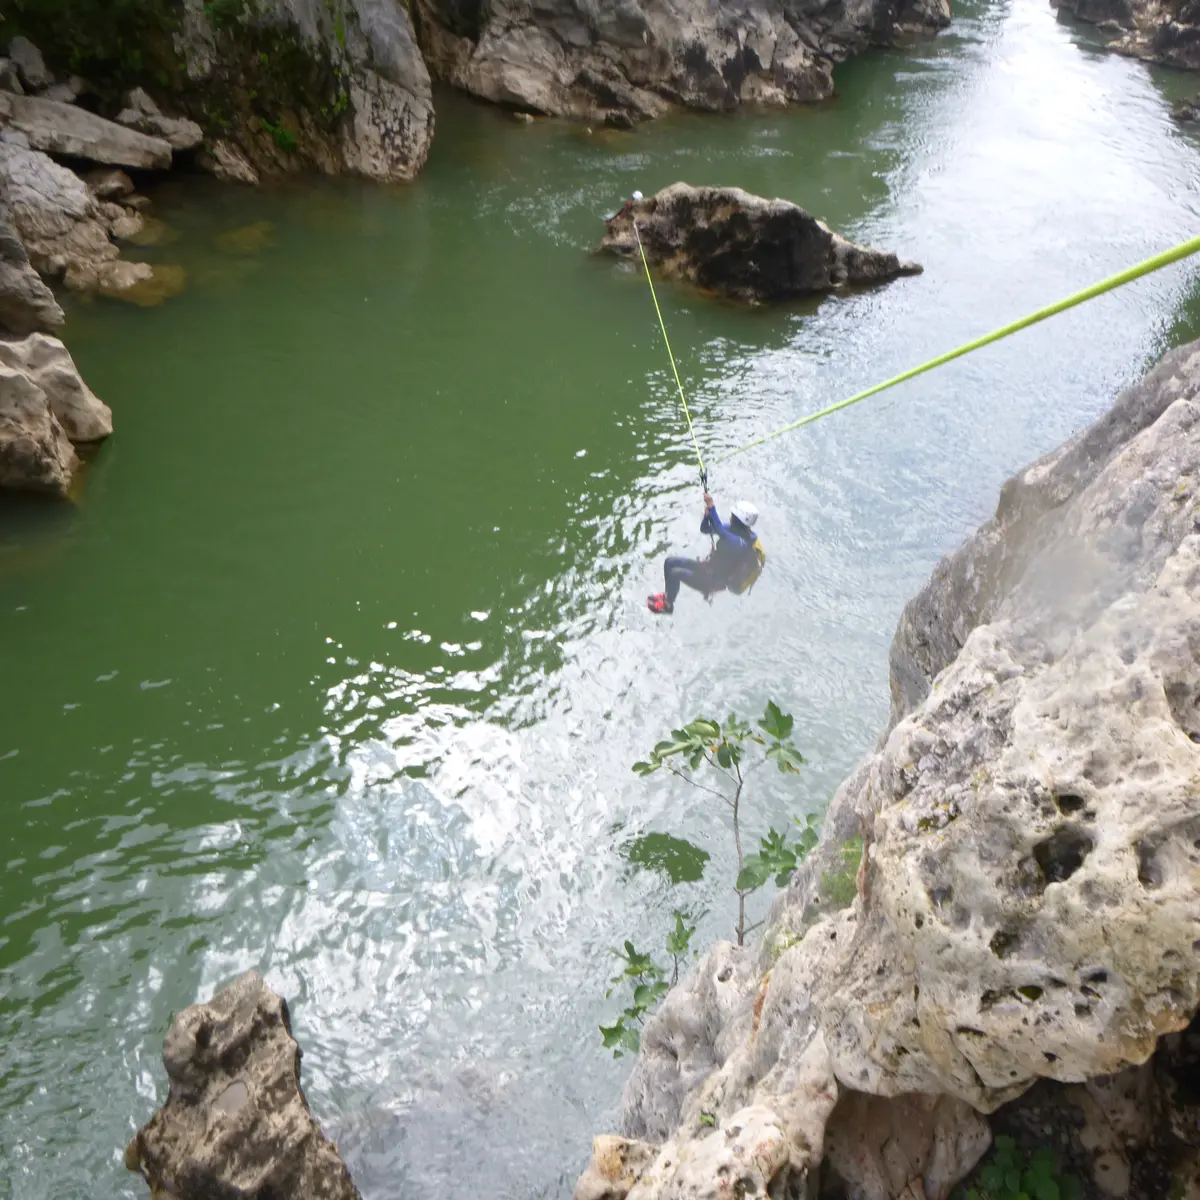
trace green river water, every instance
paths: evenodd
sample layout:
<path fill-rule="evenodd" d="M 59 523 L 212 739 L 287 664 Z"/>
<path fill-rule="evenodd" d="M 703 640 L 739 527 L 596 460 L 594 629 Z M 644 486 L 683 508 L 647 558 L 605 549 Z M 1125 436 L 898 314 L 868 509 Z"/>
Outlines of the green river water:
<path fill-rule="evenodd" d="M 644 611 L 666 551 L 701 552 L 699 494 L 648 292 L 635 272 L 588 255 L 621 198 L 684 178 L 795 199 L 848 235 L 922 261 L 926 273 L 870 293 L 756 313 L 664 286 L 661 299 L 706 450 L 718 453 L 1196 233 L 1198 147 L 1166 114 L 1190 83 L 1102 53 L 1039 0 L 961 6 L 948 34 L 908 52 L 874 54 L 841 68 L 835 102 L 786 114 L 674 117 L 627 134 L 534 123 L 441 94 L 437 140 L 421 182 L 405 190 L 307 180 L 260 191 L 174 180 L 155 197 L 177 240 L 146 253 L 187 267 L 188 290 L 156 310 L 75 303 L 66 337 L 88 381 L 114 408 L 117 432 L 92 465 L 78 508 L 8 501 L 0 508 L 0 1197 L 24 1200 L 142 1196 L 119 1162 L 126 1139 L 166 1096 L 160 1044 L 172 1013 L 253 965 L 290 999 L 312 1107 L 342 1146 L 368 1200 L 453 1189 L 505 1198 L 566 1196 L 596 1132 L 612 1126 L 625 1072 L 598 1043 L 613 943 L 660 945 L 675 906 L 698 914 L 701 946 L 732 929 L 731 844 L 724 813 L 628 768 L 671 725 L 698 712 L 757 711 L 772 696 L 791 712 L 809 765 L 796 783 L 769 781 L 751 798 L 751 831 L 818 809 L 887 719 L 887 648 L 901 608 L 940 557 L 992 511 L 1002 479 L 1091 420 L 1156 354 L 1200 329 L 1193 273 L 1178 267 L 737 460 L 713 474 L 719 504 L 743 494 L 758 502 L 769 567 L 748 599 L 684 597 L 672 621 Z M 630 857 L 646 831 L 672 831 L 712 855 L 703 881 L 677 884 Z"/>

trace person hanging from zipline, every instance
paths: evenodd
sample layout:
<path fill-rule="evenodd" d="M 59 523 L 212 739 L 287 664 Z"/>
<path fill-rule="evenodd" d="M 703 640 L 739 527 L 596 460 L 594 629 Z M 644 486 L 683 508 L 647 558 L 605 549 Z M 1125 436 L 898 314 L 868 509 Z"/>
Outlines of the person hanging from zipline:
<path fill-rule="evenodd" d="M 722 522 L 711 495 L 705 490 L 704 497 L 705 511 L 700 531 L 717 539 L 712 553 L 703 560 L 669 556 L 664 563 L 665 591 L 648 597 L 647 604 L 652 613 L 667 615 L 672 614 L 681 584 L 701 592 L 707 600 L 716 592 L 727 591 L 740 595 L 748 591 L 758 579 L 766 560 L 765 553 L 753 530 L 758 514 L 753 504 L 744 500 L 737 501 L 731 510 L 729 525 Z"/>

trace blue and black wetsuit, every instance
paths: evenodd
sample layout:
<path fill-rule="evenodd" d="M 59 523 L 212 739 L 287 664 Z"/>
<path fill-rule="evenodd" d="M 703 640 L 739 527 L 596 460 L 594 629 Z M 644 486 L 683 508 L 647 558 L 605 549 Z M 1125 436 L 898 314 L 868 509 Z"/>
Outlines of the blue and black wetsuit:
<path fill-rule="evenodd" d="M 681 586 L 685 585 L 706 595 L 710 595 L 744 579 L 758 566 L 754 548 L 755 534 L 738 522 L 723 524 L 714 506 L 706 512 L 701 525 L 701 532 L 718 538 L 713 554 L 703 560 L 669 556 L 664 563 L 665 592 L 668 603 L 673 606 Z"/>

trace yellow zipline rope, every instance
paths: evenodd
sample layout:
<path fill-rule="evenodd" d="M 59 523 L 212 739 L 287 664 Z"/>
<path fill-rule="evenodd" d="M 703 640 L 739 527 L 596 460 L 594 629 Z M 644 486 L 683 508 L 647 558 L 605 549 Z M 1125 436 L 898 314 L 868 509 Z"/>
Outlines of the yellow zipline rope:
<path fill-rule="evenodd" d="M 707 470 L 698 444 L 686 398 L 661 311 L 654 286 L 648 262 L 643 248 L 635 219 L 630 218 L 634 231 L 656 312 L 671 365 L 689 432 L 698 462 L 702 484 L 707 491 Z"/>
<path fill-rule="evenodd" d="M 721 463 L 781 436 L 850 406 L 982 347 L 1002 339 L 1057 314 L 1192 255 L 1200 251 L 1200 235 L 1031 314 L 856 394 L 791 423 L 776 431 L 757 438 L 717 459 Z"/>

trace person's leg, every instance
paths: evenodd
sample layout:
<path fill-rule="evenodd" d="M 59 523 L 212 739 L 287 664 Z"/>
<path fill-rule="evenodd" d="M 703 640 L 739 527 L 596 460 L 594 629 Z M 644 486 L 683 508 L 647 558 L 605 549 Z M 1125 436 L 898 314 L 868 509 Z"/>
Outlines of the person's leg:
<path fill-rule="evenodd" d="M 668 604 L 673 606 L 677 598 L 681 585 L 685 584 L 694 589 L 702 592 L 707 590 L 705 565 L 698 560 L 680 557 L 668 557 L 664 564 L 665 592 Z"/>

